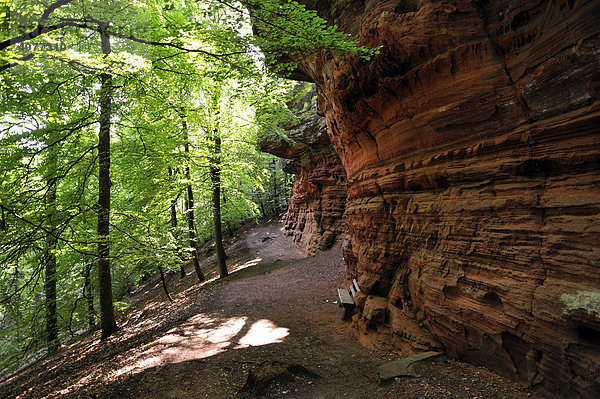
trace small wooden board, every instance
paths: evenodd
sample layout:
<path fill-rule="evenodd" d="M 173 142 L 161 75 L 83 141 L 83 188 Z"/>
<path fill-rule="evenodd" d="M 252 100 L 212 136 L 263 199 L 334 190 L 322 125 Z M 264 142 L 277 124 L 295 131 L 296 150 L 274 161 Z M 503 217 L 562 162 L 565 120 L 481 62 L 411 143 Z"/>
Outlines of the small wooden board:
<path fill-rule="evenodd" d="M 354 301 L 352 297 L 348 291 L 342 288 L 338 288 L 338 294 L 340 301 L 340 305 L 343 306 L 350 306 L 354 305 Z"/>

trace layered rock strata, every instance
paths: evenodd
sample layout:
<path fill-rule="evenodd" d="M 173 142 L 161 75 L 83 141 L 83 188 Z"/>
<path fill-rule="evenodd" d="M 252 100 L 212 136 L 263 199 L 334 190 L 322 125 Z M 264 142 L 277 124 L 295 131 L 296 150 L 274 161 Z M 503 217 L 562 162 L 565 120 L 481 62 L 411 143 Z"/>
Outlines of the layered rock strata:
<path fill-rule="evenodd" d="M 365 340 L 375 337 L 408 348 L 443 348 L 452 356 L 487 366 L 527 385 L 540 387 L 550 397 L 600 398 L 600 134 L 600 2 L 593 0 L 399 1 L 349 0 L 341 1 L 303 1 L 331 22 L 360 38 L 362 45 L 381 46 L 380 53 L 368 62 L 353 56 L 336 57 L 323 53 L 302 61 L 303 77 L 318 83 L 321 109 L 326 115 L 329 135 L 348 175 L 346 218 L 350 240 L 344 248 L 350 274 L 357 278 L 363 292 L 354 321 Z M 305 188 L 297 186 L 296 196 Z"/>
<path fill-rule="evenodd" d="M 284 170 L 295 175 L 292 191 L 292 195 L 284 221 L 284 229 L 305 252 L 310 253 L 331 248 L 334 244 L 341 241 L 345 230 L 344 215 L 346 200 L 346 174 L 340 160 L 328 139 L 325 118 L 317 109 L 317 97 L 315 84 L 303 83 L 294 88 L 293 96 L 300 97 L 292 101 L 287 105 L 295 116 L 294 120 L 282 126 L 282 132 L 269 131 L 261 135 L 259 145 L 261 150 L 275 155 L 284 159 L 283 166 Z"/>

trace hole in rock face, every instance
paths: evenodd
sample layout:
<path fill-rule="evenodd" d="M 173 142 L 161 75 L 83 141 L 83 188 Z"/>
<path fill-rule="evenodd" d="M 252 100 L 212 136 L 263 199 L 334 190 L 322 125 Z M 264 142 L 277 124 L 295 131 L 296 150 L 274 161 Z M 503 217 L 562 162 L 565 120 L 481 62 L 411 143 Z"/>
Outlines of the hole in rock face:
<path fill-rule="evenodd" d="M 419 10 L 419 4 L 418 0 L 404 0 L 406 1 L 401 1 L 399 5 L 394 8 L 394 12 L 398 14 L 403 14 L 411 12 L 415 12 Z"/>
<path fill-rule="evenodd" d="M 600 331 L 597 331 L 591 328 L 583 326 L 579 326 L 578 328 L 577 326 L 577 333 L 580 339 L 581 339 L 592 345 L 600 346 Z"/>
<path fill-rule="evenodd" d="M 489 292 L 484 295 L 483 299 L 483 303 L 491 307 L 500 309 L 503 308 L 503 303 L 499 296 L 494 292 Z"/>
<path fill-rule="evenodd" d="M 529 14 L 526 10 L 522 12 L 518 13 L 513 19 L 510 24 L 511 30 L 515 31 L 516 30 L 526 25 L 530 19 Z"/>
<path fill-rule="evenodd" d="M 570 9 L 572 10 L 573 9 L 576 2 L 576 0 L 568 0 L 568 4 Z"/>
<path fill-rule="evenodd" d="M 442 290 L 443 294 L 444 292 L 445 299 L 450 300 L 454 299 L 458 297 L 462 294 L 461 290 L 456 286 L 445 286 Z"/>
<path fill-rule="evenodd" d="M 364 97 L 370 97 L 376 94 L 378 90 L 379 86 L 379 81 L 375 79 L 366 79 L 362 82 L 361 87 Z"/>
<path fill-rule="evenodd" d="M 390 288 L 391 285 L 389 281 L 379 280 L 373 286 L 369 292 L 369 294 L 377 296 L 387 296 L 389 292 Z"/>
<path fill-rule="evenodd" d="M 398 299 L 392 303 L 392 305 L 400 309 L 403 309 L 404 306 L 402 301 L 400 298 Z"/>
<path fill-rule="evenodd" d="M 450 187 L 450 185 L 447 178 L 442 176 L 439 177 L 435 179 L 437 187 L 441 189 L 445 189 Z"/>

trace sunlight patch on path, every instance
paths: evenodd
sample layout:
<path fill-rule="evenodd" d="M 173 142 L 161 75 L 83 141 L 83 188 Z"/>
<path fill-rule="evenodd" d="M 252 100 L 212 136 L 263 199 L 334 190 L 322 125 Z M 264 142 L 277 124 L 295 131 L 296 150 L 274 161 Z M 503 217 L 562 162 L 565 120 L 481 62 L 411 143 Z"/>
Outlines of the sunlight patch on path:
<path fill-rule="evenodd" d="M 238 271 L 249 267 L 253 267 L 259 264 L 262 260 L 263 259 L 259 257 L 248 261 L 242 264 L 237 264 L 230 268 L 230 273 L 233 273 Z"/>
<path fill-rule="evenodd" d="M 289 328 L 280 327 L 271 321 L 266 319 L 257 320 L 248 328 L 248 317 L 235 317 L 227 319 L 212 318 L 202 314 L 198 314 L 179 326 L 168 331 L 165 335 L 141 348 L 142 351 L 131 355 L 124 363 L 123 367 L 110 373 L 104 380 L 109 381 L 125 374 L 137 373 L 150 368 L 172 363 L 177 363 L 206 358 L 223 352 L 230 349 L 240 349 L 249 347 L 280 343 L 289 335 Z M 249 330 L 244 333 L 245 326 Z M 239 336 L 243 336 L 239 340 L 235 338 Z"/>
<path fill-rule="evenodd" d="M 270 320 L 263 319 L 254 323 L 244 337 L 240 339 L 235 349 L 243 348 L 251 346 L 258 346 L 276 343 L 281 343 L 289 334 L 289 328 L 278 327 Z"/>
<path fill-rule="evenodd" d="M 242 329 L 246 323 L 247 317 L 233 318 L 226 320 L 220 324 L 216 320 L 208 318 L 202 315 L 198 315 L 193 318 L 187 323 L 180 328 L 170 330 L 168 334 L 155 341 L 157 344 L 154 351 L 160 349 L 160 356 L 161 360 L 169 362 L 179 362 L 203 358 L 215 355 L 221 352 L 230 346 L 230 340 L 236 336 Z"/>

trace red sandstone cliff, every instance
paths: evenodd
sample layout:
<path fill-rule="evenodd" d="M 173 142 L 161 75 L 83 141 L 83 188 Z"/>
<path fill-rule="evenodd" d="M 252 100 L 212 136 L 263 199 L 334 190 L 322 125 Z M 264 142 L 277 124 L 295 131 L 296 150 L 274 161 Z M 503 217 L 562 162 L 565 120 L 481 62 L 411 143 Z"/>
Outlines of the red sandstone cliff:
<path fill-rule="evenodd" d="M 354 322 L 365 340 L 376 337 L 389 343 L 419 348 L 442 347 L 452 356 L 485 365 L 529 385 L 536 385 L 552 397 L 600 398 L 600 0 L 397 1 L 303 1 L 330 21 L 360 38 L 362 44 L 381 47 L 381 54 L 366 63 L 350 55 L 339 60 L 323 53 L 304 61 L 301 68 L 319 87 L 321 110 L 326 114 L 329 135 L 349 177 L 346 218 L 351 243 L 344 248 L 350 273 L 357 277 L 363 293 Z M 302 195 L 304 187 L 298 184 L 295 195 Z"/>
<path fill-rule="evenodd" d="M 301 97 L 287 105 L 298 119 L 282 126 L 284 133 L 266 132 L 260 138 L 259 145 L 261 150 L 278 156 L 285 159 L 284 168 L 287 172 L 295 174 L 291 200 L 285 218 L 285 230 L 304 251 L 312 254 L 317 250 L 325 250 L 341 240 L 345 230 L 344 217 L 346 198 L 346 173 L 327 136 L 327 128 L 324 115 L 318 113 L 316 89 L 312 84 L 304 83 L 295 87 L 295 95 Z"/>

